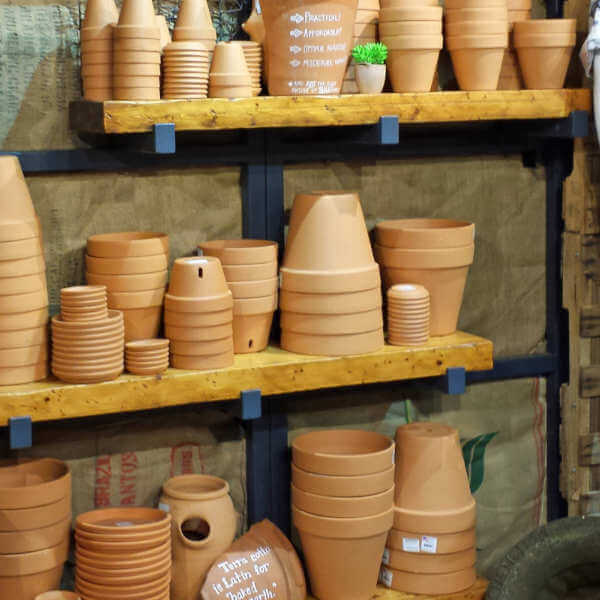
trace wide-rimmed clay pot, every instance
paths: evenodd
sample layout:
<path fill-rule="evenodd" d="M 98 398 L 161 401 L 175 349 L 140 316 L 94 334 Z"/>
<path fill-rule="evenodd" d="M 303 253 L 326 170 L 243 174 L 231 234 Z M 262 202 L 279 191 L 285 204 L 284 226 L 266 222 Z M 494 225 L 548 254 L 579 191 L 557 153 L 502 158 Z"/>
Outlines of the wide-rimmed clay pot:
<path fill-rule="evenodd" d="M 168 480 L 164 485 L 159 505 L 170 512 L 173 518 L 172 542 L 173 552 L 173 578 L 171 584 L 171 597 L 175 600 L 197 600 L 207 573 L 216 558 L 228 549 L 233 541 L 237 528 L 237 516 L 229 494 L 229 486 L 227 482 L 217 477 L 205 475 L 183 475 Z"/>
<path fill-rule="evenodd" d="M 394 449 L 394 442 L 387 436 L 371 431 L 337 429 L 317 431 L 312 432 L 296 437 L 292 444 L 292 451 L 293 463 L 299 468 L 312 473 L 342 476 L 368 475 L 388 470 L 393 463 Z"/>
<path fill-rule="evenodd" d="M 78 593 L 69 591 L 59 590 L 61 591 L 51 591 L 45 592 L 36 596 L 34 600 L 82 600 Z"/>
<path fill-rule="evenodd" d="M 225 597 L 219 590 L 218 583 L 222 588 L 224 569 L 220 565 L 243 559 L 248 564 L 256 563 L 258 571 L 264 571 L 253 577 L 257 590 L 277 590 L 277 596 L 289 600 L 304 600 L 306 596 L 306 583 L 302 566 L 294 548 L 286 537 L 274 524 L 267 520 L 264 520 L 252 526 L 248 532 L 231 545 L 228 551 L 216 560 L 214 565 L 208 573 L 201 594 L 203 600 L 220 600 Z M 237 594 L 249 585 L 243 581 L 237 581 L 229 591 L 233 594 Z"/>
<path fill-rule="evenodd" d="M 146 256 L 160 254 L 168 254 L 169 250 L 168 236 L 164 233 L 150 232 L 123 232 L 119 233 L 101 234 L 92 236 L 88 239 L 87 246 L 87 254 L 94 257 L 105 258 L 113 258 Z"/>
<path fill-rule="evenodd" d="M 339 94 L 350 50 L 357 5 L 357 0 L 329 0 L 325 2 L 314 0 L 305 0 L 302 4 L 295 0 L 262 0 L 261 4 L 268 43 L 266 49 L 268 69 L 268 86 L 270 95 L 281 96 L 316 94 Z M 322 31 L 324 22 L 328 25 L 332 35 L 318 39 L 326 41 L 331 48 L 326 57 L 316 48 L 303 54 L 303 60 L 299 60 L 290 46 L 291 31 L 305 31 L 304 35 L 309 39 L 314 39 L 315 32 Z M 307 20 L 303 15 L 315 15 L 316 18 Z"/>
<path fill-rule="evenodd" d="M 13 223 L 19 223 L 35 221 L 37 217 L 32 201 L 20 164 L 18 157 L 14 156 L 0 156 L 0 189 L 2 189 L 2 199 L 0 202 L 0 223 L 6 224 Z"/>
<path fill-rule="evenodd" d="M 254 265 L 262 263 L 271 263 L 277 260 L 278 243 L 267 240 L 243 239 L 233 239 L 231 240 L 214 240 L 201 243 L 197 246 L 202 250 L 203 255 L 208 256 L 212 256 L 220 259 L 221 263 L 229 268 L 233 265 Z M 260 278 L 265 280 L 269 276 L 265 276 Z"/>
<path fill-rule="evenodd" d="M 469 245 L 473 243 L 475 238 L 475 225 L 469 222 L 446 219 L 401 219 L 378 222 L 375 228 L 375 238 L 378 245 L 394 248 L 451 248 Z"/>
<path fill-rule="evenodd" d="M 299 533 L 313 593 L 321 600 L 338 600 L 342 598 L 353 600 L 368 600 L 375 591 L 381 559 L 383 554 L 386 538 L 392 522 L 392 510 L 368 517 L 344 519 L 318 516 L 300 510 L 292 505 L 292 514 L 293 522 Z"/>
<path fill-rule="evenodd" d="M 46 505 L 28 508 L 18 509 L 4 509 L 0 510 L 0 532 L 15 532 L 23 530 L 33 530 L 47 527 L 56 523 L 63 521 L 69 517 L 71 513 L 71 496 L 70 491 L 65 497 L 58 501 Z"/>
<path fill-rule="evenodd" d="M 86 272 L 86 280 L 93 285 L 104 285 L 112 292 L 128 292 L 147 291 L 157 289 L 163 287 L 167 284 L 167 269 L 153 273 L 124 275 L 105 275 Z"/>
<path fill-rule="evenodd" d="M 295 292 L 287 290 L 280 290 L 280 308 L 284 311 L 296 312 L 306 314 L 346 314 L 371 310 L 382 307 L 381 287 L 378 286 L 369 290 L 335 294 L 311 294 Z"/>
<path fill-rule="evenodd" d="M 390 532 L 386 543 L 386 547 L 394 550 L 404 550 L 407 548 L 414 548 L 418 545 L 419 549 L 424 545 L 433 550 L 432 544 L 435 544 L 435 551 L 439 554 L 448 554 L 460 552 L 473 548 L 476 544 L 476 532 L 475 528 L 455 533 L 441 534 L 417 534 L 393 528 Z"/>
<path fill-rule="evenodd" d="M 187 313 L 165 310 L 164 315 L 164 320 L 166 325 L 177 327 L 200 327 L 222 325 L 232 322 L 233 318 L 233 314 L 231 308 L 223 310 L 201 313 Z"/>
<path fill-rule="evenodd" d="M 389 567 L 402 571 L 413 573 L 423 573 L 430 574 L 449 573 L 464 570 L 474 566 L 476 562 L 476 550 L 473 545 L 472 547 L 458 552 L 445 554 L 437 553 L 422 553 L 408 552 L 386 548 L 383 558 L 383 564 Z"/>
<path fill-rule="evenodd" d="M 158 254 L 149 256 L 118 258 L 99 258 L 86 255 L 86 270 L 91 273 L 105 275 L 130 275 L 150 273 L 166 270 L 168 266 L 168 259 L 166 254 Z"/>
<path fill-rule="evenodd" d="M 457 430 L 449 426 L 436 423 L 413 423 L 398 428 L 396 434 L 396 479 L 394 527 L 408 531 L 439 533 L 453 533 L 473 528 L 475 524 L 476 510 L 475 501 L 471 493 Z"/>
<path fill-rule="evenodd" d="M 441 34 L 428 35 L 400 36 L 392 38 L 385 38 L 385 43 L 389 45 L 388 68 L 390 80 L 395 92 L 417 92 L 430 90 L 436 73 L 439 56 L 442 45 L 442 39 Z"/>
<path fill-rule="evenodd" d="M 384 344 L 383 327 L 373 331 L 353 334 L 335 335 L 317 335 L 300 333 L 282 329 L 281 340 L 281 348 L 299 354 L 329 356 L 337 356 L 356 355 L 374 352 L 382 348 Z"/>
<path fill-rule="evenodd" d="M 56 546 L 69 537 L 71 526 L 71 515 L 68 516 L 53 524 L 42 527 L 23 530 L 4 532 L 0 532 L 0 554 L 21 553 L 33 552 Z"/>
<path fill-rule="evenodd" d="M 386 587 L 399 591 L 415 594 L 423 594 L 432 595 L 451 594 L 459 592 L 468 588 L 475 584 L 476 580 L 476 573 L 473 567 L 451 573 L 439 574 L 420 574 L 401 571 L 388 567 L 382 567 L 379 580 Z"/>
<path fill-rule="evenodd" d="M 306 314 L 283 311 L 281 315 L 281 327 L 287 331 L 316 335 L 338 335 L 355 334 L 372 331 L 383 327 L 383 316 L 380 308 L 367 311 L 347 314 L 321 314 Z"/>

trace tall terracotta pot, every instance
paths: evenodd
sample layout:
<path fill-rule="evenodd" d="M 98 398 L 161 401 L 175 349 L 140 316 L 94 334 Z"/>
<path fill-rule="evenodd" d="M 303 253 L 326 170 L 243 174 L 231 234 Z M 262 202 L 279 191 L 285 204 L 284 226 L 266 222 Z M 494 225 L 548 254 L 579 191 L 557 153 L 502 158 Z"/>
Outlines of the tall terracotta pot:
<path fill-rule="evenodd" d="M 350 52 L 358 0 L 262 0 L 261 4 L 266 32 L 269 94 L 274 96 L 319 95 L 338 95 L 340 91 Z"/>
<path fill-rule="evenodd" d="M 229 492 L 229 486 L 227 482 L 217 477 L 205 475 L 185 475 L 169 479 L 164 485 L 159 507 L 170 512 L 173 518 L 172 527 L 173 577 L 171 583 L 171 600 L 198 600 L 206 575 L 216 558 L 228 549 L 234 539 L 237 527 L 237 516 Z"/>

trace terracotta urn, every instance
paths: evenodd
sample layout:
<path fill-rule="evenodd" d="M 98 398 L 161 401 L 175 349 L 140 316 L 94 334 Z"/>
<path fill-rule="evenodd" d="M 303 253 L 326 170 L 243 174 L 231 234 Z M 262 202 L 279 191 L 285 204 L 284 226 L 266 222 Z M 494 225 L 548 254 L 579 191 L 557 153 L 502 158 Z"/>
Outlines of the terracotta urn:
<path fill-rule="evenodd" d="M 226 553 L 217 559 L 208 573 L 201 594 L 202 600 L 228 600 L 228 593 L 236 594 L 249 589 L 256 594 L 271 592 L 283 600 L 306 600 L 306 584 L 302 566 L 294 548 L 282 532 L 271 521 L 265 520 L 252 526 L 246 534 L 233 543 Z M 250 574 L 250 578 L 245 580 L 238 576 L 241 571 Z"/>
<path fill-rule="evenodd" d="M 169 480 L 164 484 L 160 504 L 161 508 L 170 512 L 173 518 L 172 539 L 173 563 L 173 578 L 171 584 L 171 600 L 197 600 L 208 572 L 217 557 L 227 550 L 233 542 L 237 528 L 238 518 L 229 495 L 229 486 L 227 482 L 217 477 L 205 475 L 183 475 Z"/>
<path fill-rule="evenodd" d="M 443 534 L 463 531 L 474 528 L 476 513 L 475 501 L 471 493 L 457 430 L 451 427 L 436 423 L 413 423 L 398 428 L 396 435 L 396 482 L 394 520 L 394 527 L 406 531 L 439 533 Z"/>
<path fill-rule="evenodd" d="M 356 80 L 360 94 L 378 94 L 382 92 L 385 83 L 386 73 L 386 65 L 364 64 L 356 64 L 355 71 Z"/>
<path fill-rule="evenodd" d="M 357 6 L 357 0 L 328 0 L 324 2 L 317 0 L 262 0 L 261 4 L 266 32 L 269 93 L 274 96 L 307 95 L 334 95 L 339 94 L 350 51 Z M 326 43 L 332 48 L 325 57 L 317 48 L 313 50 L 310 41 L 316 39 L 316 35 L 324 31 L 329 34 L 323 37 L 318 40 Z M 304 52 L 297 55 L 289 39 L 297 39 L 298 45 Z M 323 29 L 323 24 L 329 25 L 327 29 Z"/>

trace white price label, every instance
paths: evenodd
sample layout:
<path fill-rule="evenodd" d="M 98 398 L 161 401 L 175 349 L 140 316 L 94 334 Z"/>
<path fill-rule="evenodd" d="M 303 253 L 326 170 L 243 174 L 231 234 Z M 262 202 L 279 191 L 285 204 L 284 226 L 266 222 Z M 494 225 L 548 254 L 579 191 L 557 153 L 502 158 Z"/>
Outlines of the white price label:
<path fill-rule="evenodd" d="M 402 538 L 402 545 L 403 551 L 413 553 L 420 553 L 420 542 L 419 538 Z"/>
<path fill-rule="evenodd" d="M 385 565 L 389 566 L 390 560 L 390 552 L 388 548 L 385 548 L 383 554 L 382 559 L 382 563 Z"/>
<path fill-rule="evenodd" d="M 169 513 L 170 511 L 170 505 L 163 503 L 159 503 L 158 508 L 163 511 Z"/>
<path fill-rule="evenodd" d="M 425 553 L 437 554 L 437 544 L 438 540 L 437 537 L 429 536 L 422 536 L 421 541 L 421 551 Z"/>
<path fill-rule="evenodd" d="M 379 581 L 385 586 L 389 588 L 391 588 L 393 580 L 393 573 L 387 569 L 386 569 L 382 567 L 380 570 L 380 574 Z"/>
<path fill-rule="evenodd" d="M 115 525 L 118 527 L 129 527 L 133 526 L 133 522 L 125 521 L 120 521 L 115 523 Z"/>

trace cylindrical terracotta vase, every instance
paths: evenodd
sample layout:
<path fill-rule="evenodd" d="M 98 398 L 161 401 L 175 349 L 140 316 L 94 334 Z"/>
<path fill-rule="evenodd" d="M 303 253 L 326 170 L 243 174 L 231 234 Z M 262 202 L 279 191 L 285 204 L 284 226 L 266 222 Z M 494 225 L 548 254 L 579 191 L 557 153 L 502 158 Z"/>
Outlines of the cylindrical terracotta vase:
<path fill-rule="evenodd" d="M 198 600 L 206 575 L 216 558 L 228 549 L 234 539 L 237 527 L 237 516 L 230 497 L 228 483 L 220 478 L 206 475 L 185 475 L 169 479 L 163 486 L 163 491 L 160 501 L 160 507 L 173 515 L 172 541 L 173 561 L 173 576 L 171 584 L 171 600 Z"/>

